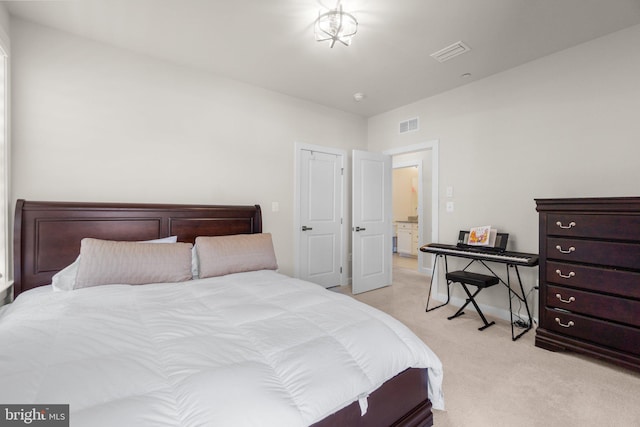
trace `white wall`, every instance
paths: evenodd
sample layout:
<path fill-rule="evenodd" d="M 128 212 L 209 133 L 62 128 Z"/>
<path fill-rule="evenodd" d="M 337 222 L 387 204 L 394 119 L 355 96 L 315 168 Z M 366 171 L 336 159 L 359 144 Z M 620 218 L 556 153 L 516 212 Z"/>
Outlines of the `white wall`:
<path fill-rule="evenodd" d="M 510 250 L 538 252 L 538 219 L 533 198 L 605 196 L 638 196 L 640 192 L 640 76 L 640 26 L 635 26 L 450 91 L 371 118 L 368 124 L 368 145 L 370 150 L 380 151 L 435 139 L 439 140 L 440 241 L 454 243 L 458 230 L 477 225 L 491 225 L 510 234 Z M 508 302 L 504 290 L 496 287 L 480 293 L 480 301 L 498 308 L 507 308 Z M 409 134 L 397 135 L 398 121 L 420 116 L 420 131 Z M 523 269 L 527 288 L 533 287 L 537 276 L 537 269 Z M 454 200 L 456 211 L 447 214 L 444 209 L 446 200 Z M 446 199 L 446 186 L 454 186 L 454 198 Z"/>
<path fill-rule="evenodd" d="M 8 12 L 4 4 L 0 3 L 0 32 L 5 34 L 3 35 L 9 35 L 10 31 L 10 17 Z"/>
<path fill-rule="evenodd" d="M 12 24 L 13 126 L 13 197 L 35 200 L 100 201 L 219 204 L 260 204 L 263 210 L 264 232 L 272 232 L 281 272 L 293 274 L 293 194 L 294 142 L 300 142 L 346 149 L 366 147 L 366 121 L 360 117 L 297 99 L 150 58 L 14 18 Z M 280 212 L 271 212 L 272 201 L 280 202 Z"/>

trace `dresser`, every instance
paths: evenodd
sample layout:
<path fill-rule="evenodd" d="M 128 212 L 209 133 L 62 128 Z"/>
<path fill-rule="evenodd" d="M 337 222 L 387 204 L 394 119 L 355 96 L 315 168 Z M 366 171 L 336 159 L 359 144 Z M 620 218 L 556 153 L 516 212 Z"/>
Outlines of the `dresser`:
<path fill-rule="evenodd" d="M 539 326 L 536 333 L 535 346 L 554 351 L 570 350 L 609 361 L 621 366 L 640 371 L 640 197 L 618 198 L 535 199 L 539 216 Z"/>

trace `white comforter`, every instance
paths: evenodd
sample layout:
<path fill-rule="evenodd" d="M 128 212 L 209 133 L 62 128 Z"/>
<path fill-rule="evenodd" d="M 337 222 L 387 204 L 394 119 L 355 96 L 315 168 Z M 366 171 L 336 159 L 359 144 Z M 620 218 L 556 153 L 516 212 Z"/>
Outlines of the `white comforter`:
<path fill-rule="evenodd" d="M 437 356 L 404 325 L 387 315 L 351 298 L 271 271 L 259 271 L 181 283 L 138 286 L 110 285 L 65 292 L 53 292 L 49 286 L 23 293 L 13 304 L 0 308 L 0 402 L 4 404 L 69 404 L 73 426 L 302 426 L 312 424 L 375 390 L 384 382 L 408 367 L 429 367 L 429 392 L 434 408 L 443 408 L 441 363 Z"/>

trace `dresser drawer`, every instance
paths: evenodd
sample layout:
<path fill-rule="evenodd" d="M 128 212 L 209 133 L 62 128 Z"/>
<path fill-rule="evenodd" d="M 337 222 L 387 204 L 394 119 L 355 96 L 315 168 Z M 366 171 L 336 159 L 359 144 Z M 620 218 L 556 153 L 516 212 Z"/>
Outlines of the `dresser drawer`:
<path fill-rule="evenodd" d="M 564 238 L 554 238 L 548 237 L 546 246 L 547 254 L 547 258 L 552 259 L 601 265 L 634 269 L 640 268 L 640 244 L 595 241 Z"/>
<path fill-rule="evenodd" d="M 557 286 L 547 285 L 546 304 L 547 306 L 571 311 L 572 312 L 610 320 L 616 322 L 624 323 L 633 326 L 640 327 L 640 301 L 599 294 Z"/>
<path fill-rule="evenodd" d="M 620 240 L 640 240 L 640 215 L 610 214 L 562 214 L 548 213 L 546 235 L 596 238 Z"/>
<path fill-rule="evenodd" d="M 549 308 L 545 308 L 544 315 L 541 326 L 550 331 L 588 341 L 611 348 L 635 354 L 640 354 L 640 329 L 628 326 L 620 325 L 572 313 L 568 313 L 558 310 Z"/>
<path fill-rule="evenodd" d="M 640 273 L 579 265 L 553 261 L 547 261 L 546 265 L 545 280 L 549 283 L 553 283 L 586 290 L 592 290 L 632 298 L 640 299 Z"/>
<path fill-rule="evenodd" d="M 399 222 L 398 221 L 397 226 L 399 230 L 416 231 L 417 229 L 417 224 L 404 222 Z"/>

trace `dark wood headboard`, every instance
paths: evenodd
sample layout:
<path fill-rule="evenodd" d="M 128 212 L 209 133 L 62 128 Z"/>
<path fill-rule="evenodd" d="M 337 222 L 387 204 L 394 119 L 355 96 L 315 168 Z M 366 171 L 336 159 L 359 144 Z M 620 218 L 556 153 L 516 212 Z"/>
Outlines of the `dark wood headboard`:
<path fill-rule="evenodd" d="M 208 236 L 262 233 L 261 206 L 219 206 L 197 205 L 91 203 L 51 202 L 40 202 L 17 200 L 14 227 L 14 297 L 27 290 L 49 284 L 53 275 L 74 261 L 80 252 L 80 242 L 82 238 L 89 237 L 111 240 L 132 241 L 156 239 L 176 235 L 179 241 L 194 243 L 196 236 Z"/>

